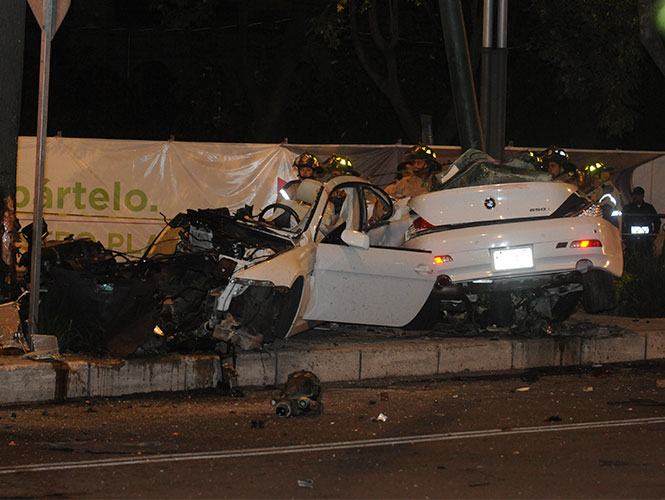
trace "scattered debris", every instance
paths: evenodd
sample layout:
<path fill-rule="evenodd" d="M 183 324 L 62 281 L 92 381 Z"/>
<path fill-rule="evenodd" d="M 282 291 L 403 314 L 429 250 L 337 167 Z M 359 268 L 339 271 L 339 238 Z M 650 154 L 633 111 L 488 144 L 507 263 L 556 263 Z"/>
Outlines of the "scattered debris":
<path fill-rule="evenodd" d="M 562 418 L 560 416 L 554 415 L 553 415 L 544 420 L 546 422 L 557 422 L 562 421 Z"/>
<path fill-rule="evenodd" d="M 663 388 L 665 388 L 665 379 L 658 379 L 660 380 L 656 380 L 656 387 Z"/>
<path fill-rule="evenodd" d="M 282 389 L 278 400 L 272 400 L 271 402 L 275 409 L 277 415 L 282 418 L 304 414 L 321 414 L 323 407 L 321 400 L 322 394 L 322 388 L 319 378 L 311 372 L 303 370 L 292 373 L 288 376 L 287 380 Z"/>
<path fill-rule="evenodd" d="M 265 426 L 265 422 L 261 420 L 252 420 L 251 423 L 251 427 L 254 429 L 263 429 Z"/>
<path fill-rule="evenodd" d="M 390 394 L 386 391 L 380 393 L 380 397 L 382 401 L 387 401 L 390 399 L 389 395 Z"/>
<path fill-rule="evenodd" d="M 25 352 L 24 345 L 20 342 L 21 320 L 19 314 L 19 300 L 0 304 L 0 352 L 7 354 L 13 353 L 22 354 Z"/>
<path fill-rule="evenodd" d="M 530 387 L 528 386 L 523 386 L 525 387 L 520 387 L 516 389 L 515 388 L 515 392 L 526 392 L 530 390 Z"/>
<path fill-rule="evenodd" d="M 297 482 L 299 487 L 304 488 L 308 488 L 313 489 L 314 487 L 314 482 L 312 479 L 309 479 L 305 480 L 298 480 Z"/>
<path fill-rule="evenodd" d="M 213 331 L 212 337 L 232 345 L 238 346 L 240 349 L 248 351 L 253 350 L 257 350 L 261 348 L 264 340 L 262 335 L 253 333 L 246 327 L 236 325 L 228 326 L 216 325 Z M 228 315 L 234 322 L 232 315 Z"/>
<path fill-rule="evenodd" d="M 589 387 L 585 387 L 581 390 L 584 392 L 593 392 L 594 388 L 591 386 L 587 386 Z"/>
<path fill-rule="evenodd" d="M 387 421 L 388 417 L 383 413 L 379 413 L 379 414 L 376 418 L 372 418 L 371 422 L 383 422 Z"/>

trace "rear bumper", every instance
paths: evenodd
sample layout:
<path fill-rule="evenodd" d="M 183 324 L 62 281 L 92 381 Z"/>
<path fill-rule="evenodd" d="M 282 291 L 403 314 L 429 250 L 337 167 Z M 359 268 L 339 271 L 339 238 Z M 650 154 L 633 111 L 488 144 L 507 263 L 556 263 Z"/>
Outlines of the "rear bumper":
<path fill-rule="evenodd" d="M 435 256 L 448 254 L 453 260 L 437 266 L 437 274 L 449 276 L 451 283 L 470 283 L 487 280 L 500 281 L 514 278 L 525 279 L 542 277 L 548 281 L 555 275 L 584 271 L 591 268 L 601 269 L 616 277 L 621 276 L 623 268 L 623 254 L 619 231 L 611 224 L 600 217 L 571 217 L 512 223 L 503 223 L 457 229 L 434 231 L 414 237 L 406 243 L 405 247 L 431 250 Z M 492 264 L 492 249 L 511 248 L 530 247 L 533 252 L 533 267 L 506 271 L 495 271 Z M 570 248 L 571 241 L 595 239 L 602 243 L 601 247 Z"/>

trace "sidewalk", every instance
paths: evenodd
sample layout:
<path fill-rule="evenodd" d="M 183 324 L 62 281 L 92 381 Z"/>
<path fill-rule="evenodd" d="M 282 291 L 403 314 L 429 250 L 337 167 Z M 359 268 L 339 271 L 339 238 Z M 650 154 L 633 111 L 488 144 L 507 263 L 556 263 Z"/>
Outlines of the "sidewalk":
<path fill-rule="evenodd" d="M 568 321 L 565 334 L 532 338 L 516 338 L 503 334 L 494 338 L 470 336 L 448 331 L 415 332 L 369 327 L 342 328 L 331 325 L 311 330 L 287 340 L 277 341 L 259 352 L 238 352 L 235 361 L 239 387 L 280 386 L 291 372 L 304 369 L 312 371 L 324 382 L 354 381 L 390 377 L 405 377 L 509 371 L 540 367 L 570 366 L 651 360 L 665 357 L 665 318 L 649 320 L 577 314 Z M 231 358 L 223 360 L 216 354 L 204 354 L 120 359 L 96 358 L 63 354 L 58 361 L 33 361 L 20 356 L 0 356 L 0 406 L 103 396 L 119 396 L 140 393 L 214 388 L 222 378 L 222 363 L 233 363 Z"/>

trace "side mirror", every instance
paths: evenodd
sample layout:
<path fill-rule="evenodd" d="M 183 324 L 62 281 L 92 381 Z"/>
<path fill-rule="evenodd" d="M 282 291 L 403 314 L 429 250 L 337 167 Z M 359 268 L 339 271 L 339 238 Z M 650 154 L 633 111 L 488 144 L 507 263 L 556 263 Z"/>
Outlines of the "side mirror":
<path fill-rule="evenodd" d="M 365 233 L 349 229 L 345 229 L 341 234 L 341 238 L 343 242 L 350 246 L 364 249 L 368 249 L 370 245 L 370 240 L 369 236 Z"/>

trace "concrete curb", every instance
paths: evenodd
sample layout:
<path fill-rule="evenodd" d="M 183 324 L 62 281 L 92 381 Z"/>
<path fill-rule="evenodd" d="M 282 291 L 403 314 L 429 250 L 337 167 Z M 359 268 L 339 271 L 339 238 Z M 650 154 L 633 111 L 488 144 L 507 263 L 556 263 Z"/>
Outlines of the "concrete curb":
<path fill-rule="evenodd" d="M 379 338 L 369 336 L 347 339 L 332 335 L 304 338 L 298 337 L 277 343 L 262 352 L 239 352 L 235 361 L 240 387 L 280 386 L 294 370 L 311 370 L 324 382 L 356 381 L 392 377 L 406 377 L 505 371 L 544 367 L 556 367 L 641 361 L 665 358 L 665 320 L 636 320 L 608 317 L 592 317 L 595 324 L 613 325 L 623 329 L 623 334 L 588 337 L 574 335 L 531 339 L 443 338 L 405 337 Z M 141 393 L 179 391 L 216 387 L 222 376 L 222 363 L 219 356 L 212 354 L 122 359 L 106 359 L 64 355 L 60 361 L 34 361 L 14 356 L 0 356 L 0 405 L 9 405 L 56 401 L 81 398 L 119 396 Z"/>

